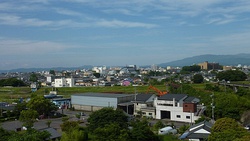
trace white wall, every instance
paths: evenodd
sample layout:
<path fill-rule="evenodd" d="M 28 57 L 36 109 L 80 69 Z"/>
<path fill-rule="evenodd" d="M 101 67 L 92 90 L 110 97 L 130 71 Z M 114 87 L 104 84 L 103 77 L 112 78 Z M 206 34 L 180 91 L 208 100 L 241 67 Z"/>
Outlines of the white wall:
<path fill-rule="evenodd" d="M 175 121 L 184 122 L 191 123 L 189 122 L 195 123 L 193 122 L 199 118 L 199 116 L 194 116 L 194 113 L 184 112 L 183 111 L 182 102 L 181 104 L 173 100 L 174 101 L 157 100 L 155 100 L 156 112 L 156 119 L 161 119 L 161 111 L 170 111 L 170 120 Z M 160 104 L 173 104 L 173 106 L 159 105 Z M 175 104 L 176 103 L 178 104 Z M 176 105 L 178 106 L 175 106 Z"/>
<path fill-rule="evenodd" d="M 58 78 L 60 79 L 55 79 L 54 83 L 55 81 L 54 86 L 57 87 L 73 87 L 75 82 L 74 83 L 74 78 Z"/>

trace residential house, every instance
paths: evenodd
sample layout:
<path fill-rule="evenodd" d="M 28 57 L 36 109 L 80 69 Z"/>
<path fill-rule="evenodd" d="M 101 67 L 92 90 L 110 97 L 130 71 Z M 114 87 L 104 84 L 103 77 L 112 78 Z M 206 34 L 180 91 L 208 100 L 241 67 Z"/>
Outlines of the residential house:
<path fill-rule="evenodd" d="M 190 141 L 201 141 L 206 140 L 211 133 L 211 129 L 213 125 L 213 124 L 207 121 L 202 121 L 204 122 L 201 122 L 190 127 L 186 132 L 181 135 L 180 139 L 184 140 L 188 139 Z"/>
<path fill-rule="evenodd" d="M 194 97 L 190 97 L 186 94 L 168 94 L 164 95 L 155 99 L 154 103 L 156 107 L 156 119 L 168 119 L 172 121 L 175 121 L 192 123 L 200 117 L 200 113 L 202 112 L 205 107 L 199 104 L 200 100 L 199 99 Z"/>

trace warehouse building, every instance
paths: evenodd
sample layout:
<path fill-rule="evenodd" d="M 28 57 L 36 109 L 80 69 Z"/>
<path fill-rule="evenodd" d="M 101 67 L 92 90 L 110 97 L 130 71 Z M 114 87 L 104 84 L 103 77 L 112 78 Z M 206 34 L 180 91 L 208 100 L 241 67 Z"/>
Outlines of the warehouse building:
<path fill-rule="evenodd" d="M 115 109 L 119 108 L 124 110 L 125 112 L 129 114 L 133 114 L 134 109 L 133 108 L 133 103 L 130 101 L 134 101 L 135 97 L 135 95 L 133 94 L 121 94 L 103 93 L 83 93 L 79 94 L 75 94 L 71 95 L 71 100 L 72 108 L 73 106 L 76 110 L 91 111 L 95 111 L 100 109 L 104 107 L 112 107 Z"/>

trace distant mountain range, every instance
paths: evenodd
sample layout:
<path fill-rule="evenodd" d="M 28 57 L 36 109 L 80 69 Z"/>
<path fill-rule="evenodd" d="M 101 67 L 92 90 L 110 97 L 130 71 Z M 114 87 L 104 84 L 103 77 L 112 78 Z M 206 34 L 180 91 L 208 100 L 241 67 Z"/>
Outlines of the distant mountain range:
<path fill-rule="evenodd" d="M 0 73 L 13 72 L 32 72 L 45 71 L 56 70 L 56 71 L 71 70 L 77 70 L 86 69 L 90 69 L 94 66 L 88 65 L 83 65 L 85 66 L 77 67 L 61 67 L 45 68 L 22 68 L 7 70 L 0 70 Z"/>
<path fill-rule="evenodd" d="M 227 55 L 217 55 L 208 54 L 204 55 L 196 56 L 186 58 L 179 60 L 169 62 L 165 63 L 158 64 L 158 66 L 162 67 L 173 66 L 178 66 L 180 67 L 185 66 L 189 66 L 194 64 L 198 64 L 206 61 L 211 62 L 215 62 L 220 64 L 221 65 L 228 65 L 235 66 L 239 64 L 244 65 L 250 65 L 250 54 L 245 54 Z M 90 69 L 94 66 L 88 65 L 83 65 L 85 66 L 77 67 L 63 67 L 45 68 L 23 68 L 8 70 L 0 70 L 0 73 L 11 72 L 29 72 L 44 71 L 55 70 L 59 71 L 66 70 L 88 69 Z M 148 68 L 150 66 L 149 64 Z"/>
<path fill-rule="evenodd" d="M 206 61 L 211 62 L 215 62 L 220 64 L 221 65 L 228 65 L 235 66 L 239 64 L 244 65 L 250 65 L 250 54 L 245 54 L 227 55 L 219 55 L 205 54 L 207 55 L 203 55 L 186 58 L 179 60 L 166 63 L 162 63 L 157 65 L 162 67 L 173 66 L 190 66 L 190 65 L 202 63 Z"/>

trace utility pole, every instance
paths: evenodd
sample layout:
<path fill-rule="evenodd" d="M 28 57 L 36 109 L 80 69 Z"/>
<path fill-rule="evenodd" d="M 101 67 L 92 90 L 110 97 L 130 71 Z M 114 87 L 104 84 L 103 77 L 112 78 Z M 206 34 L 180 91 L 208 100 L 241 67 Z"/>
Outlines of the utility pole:
<path fill-rule="evenodd" d="M 214 110 L 215 106 L 214 105 L 214 93 L 211 95 L 210 95 L 212 99 L 211 107 L 212 109 L 212 119 L 214 123 Z"/>

